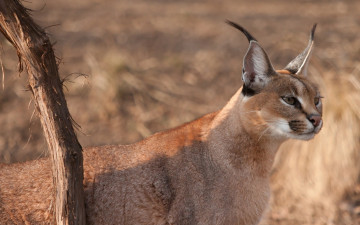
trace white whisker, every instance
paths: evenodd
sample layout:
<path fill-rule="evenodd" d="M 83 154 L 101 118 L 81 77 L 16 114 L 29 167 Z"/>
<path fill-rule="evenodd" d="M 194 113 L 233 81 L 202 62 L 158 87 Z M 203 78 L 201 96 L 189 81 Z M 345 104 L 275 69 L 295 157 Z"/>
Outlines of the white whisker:
<path fill-rule="evenodd" d="M 242 112 L 242 114 L 245 114 L 258 112 L 258 110 L 252 110 L 250 111 Z"/>
<path fill-rule="evenodd" d="M 259 137 L 257 142 L 261 141 L 260 140 L 264 135 L 270 128 L 269 126 L 261 133 L 260 137 Z"/>

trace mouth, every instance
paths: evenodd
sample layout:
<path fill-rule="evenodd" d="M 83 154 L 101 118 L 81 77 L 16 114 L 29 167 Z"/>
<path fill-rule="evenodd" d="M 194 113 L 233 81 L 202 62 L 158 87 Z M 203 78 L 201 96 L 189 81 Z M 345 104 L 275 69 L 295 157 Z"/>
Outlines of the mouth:
<path fill-rule="evenodd" d="M 297 139 L 305 140 L 309 140 L 313 138 L 314 138 L 315 135 L 319 133 L 322 127 L 322 123 L 318 126 L 313 128 L 311 131 L 300 134 L 295 134 L 297 137 Z"/>
<path fill-rule="evenodd" d="M 303 140 L 309 140 L 313 138 L 314 138 L 315 135 L 319 133 L 322 127 L 322 120 L 319 125 L 315 127 L 314 127 L 311 129 L 302 133 L 296 132 L 292 132 L 291 137 L 292 135 L 292 138 Z"/>
<path fill-rule="evenodd" d="M 271 127 L 274 132 L 275 136 L 281 136 L 286 138 L 302 140 L 309 140 L 313 138 L 321 130 L 322 126 L 322 120 L 319 125 L 315 127 L 309 124 L 304 124 L 300 122 L 302 121 L 294 121 L 290 122 L 281 120 L 279 120 L 275 123 L 271 123 Z"/>
<path fill-rule="evenodd" d="M 314 138 L 314 137 L 316 133 L 317 132 L 313 131 L 311 132 L 305 133 L 300 135 L 301 139 L 304 140 L 309 140 L 313 138 Z"/>

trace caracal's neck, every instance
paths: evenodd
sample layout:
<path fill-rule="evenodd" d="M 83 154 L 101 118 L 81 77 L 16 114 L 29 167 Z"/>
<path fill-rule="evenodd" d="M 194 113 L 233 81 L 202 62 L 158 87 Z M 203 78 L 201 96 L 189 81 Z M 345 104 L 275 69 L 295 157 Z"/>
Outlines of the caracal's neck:
<path fill-rule="evenodd" d="M 248 112 L 245 106 L 246 98 L 241 93 L 241 88 L 230 100 L 225 106 L 215 117 L 206 132 L 208 146 L 215 161 L 217 161 L 227 166 L 244 171 L 254 172 L 261 176 L 269 176 L 270 170 L 271 169 L 276 152 L 280 145 L 284 140 L 273 138 L 265 134 L 266 130 L 266 127 L 249 123 L 247 116 L 250 113 L 258 113 L 256 112 Z"/>

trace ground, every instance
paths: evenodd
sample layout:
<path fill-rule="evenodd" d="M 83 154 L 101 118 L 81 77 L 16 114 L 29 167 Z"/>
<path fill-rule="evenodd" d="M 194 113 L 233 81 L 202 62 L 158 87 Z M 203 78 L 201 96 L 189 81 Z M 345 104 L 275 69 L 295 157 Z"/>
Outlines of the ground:
<path fill-rule="evenodd" d="M 358 36 L 360 30 L 359 1 L 341 1 L 329 0 L 307 1 L 290 1 L 282 0 L 268 1 L 248 0 L 244 1 L 230 0 L 199 1 L 179 0 L 76 0 L 34 0 L 23 4 L 31 9 L 36 22 L 46 29 L 54 45 L 55 52 L 59 59 L 59 67 L 62 78 L 66 79 L 65 92 L 71 114 L 79 126 L 78 137 L 82 146 L 131 143 L 146 137 L 155 132 L 176 126 L 222 107 L 241 85 L 242 58 L 246 51 L 248 43 L 241 33 L 225 24 L 225 20 L 232 20 L 246 27 L 258 40 L 268 53 L 276 69 L 281 69 L 306 46 L 310 30 L 314 23 L 318 23 L 315 39 L 316 46 L 309 71 L 316 74 L 331 70 L 343 77 L 350 73 L 359 78 L 360 40 Z M 0 37 L 2 47 L 1 56 L 5 74 L 0 93 L 0 161 L 6 163 L 35 159 L 47 154 L 47 146 L 26 85 L 27 74 L 23 73 L 18 76 L 16 55 L 10 44 Z M 360 214 L 359 205 L 359 187 L 351 189 L 343 200 L 354 208 L 342 210 L 347 224 L 356 224 L 356 214 Z M 270 224 L 285 224 L 275 219 Z"/>

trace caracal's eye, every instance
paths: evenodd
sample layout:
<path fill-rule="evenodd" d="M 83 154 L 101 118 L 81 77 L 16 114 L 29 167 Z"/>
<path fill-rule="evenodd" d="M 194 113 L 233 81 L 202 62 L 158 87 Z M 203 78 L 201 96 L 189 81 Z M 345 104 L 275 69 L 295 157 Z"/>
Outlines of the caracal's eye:
<path fill-rule="evenodd" d="M 319 97 L 315 97 L 314 100 L 314 104 L 317 106 L 320 102 L 320 98 Z"/>
<path fill-rule="evenodd" d="M 314 102 L 315 106 L 318 106 L 320 104 L 321 100 L 320 99 L 324 97 L 321 96 L 316 97 L 314 98 Z"/>
<path fill-rule="evenodd" d="M 297 101 L 295 97 L 287 96 L 282 96 L 284 97 L 280 97 L 288 104 L 291 105 L 295 105 L 295 104 Z"/>

